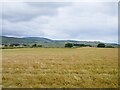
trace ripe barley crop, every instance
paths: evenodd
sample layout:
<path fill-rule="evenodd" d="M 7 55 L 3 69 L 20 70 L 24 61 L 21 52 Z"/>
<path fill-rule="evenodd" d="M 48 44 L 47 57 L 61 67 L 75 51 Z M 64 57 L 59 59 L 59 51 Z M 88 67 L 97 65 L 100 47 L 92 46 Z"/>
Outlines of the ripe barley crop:
<path fill-rule="evenodd" d="M 2 78 L 3 82 L 3 87 L 12 87 L 23 88 L 21 87 L 28 88 L 45 88 L 43 87 L 52 88 L 102 88 L 114 88 L 118 87 L 118 49 L 116 48 L 69 48 L 24 48 L 22 49 L 5 49 L 2 51 L 3 55 L 3 74 Z"/>

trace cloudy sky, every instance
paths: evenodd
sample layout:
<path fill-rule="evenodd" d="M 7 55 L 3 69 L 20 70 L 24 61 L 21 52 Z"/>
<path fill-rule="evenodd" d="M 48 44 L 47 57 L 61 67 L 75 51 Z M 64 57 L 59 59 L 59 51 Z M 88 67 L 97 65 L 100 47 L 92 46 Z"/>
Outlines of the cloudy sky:
<path fill-rule="evenodd" d="M 3 20 L 2 27 L 3 25 L 2 31 L 2 35 L 20 37 L 44 37 L 52 39 L 61 40 L 68 40 L 66 39 L 75 40 L 81 40 L 94 41 L 113 42 L 117 42 L 118 40 L 118 7 L 118 3 L 116 2 L 5 2 L 3 3 L 2 12 L 2 17 L 1 19 Z"/>

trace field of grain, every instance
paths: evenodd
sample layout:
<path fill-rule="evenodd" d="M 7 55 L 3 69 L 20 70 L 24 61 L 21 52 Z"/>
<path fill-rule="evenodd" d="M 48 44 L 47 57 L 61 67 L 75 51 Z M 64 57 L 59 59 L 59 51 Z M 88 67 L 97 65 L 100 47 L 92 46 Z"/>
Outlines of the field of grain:
<path fill-rule="evenodd" d="M 3 87 L 12 88 L 46 88 L 96 88 L 114 88 L 118 87 L 118 49 L 116 48 L 25 48 L 21 49 L 6 49 L 2 50 L 3 60 L 2 65 L 3 63 L 3 73 L 2 77 Z"/>

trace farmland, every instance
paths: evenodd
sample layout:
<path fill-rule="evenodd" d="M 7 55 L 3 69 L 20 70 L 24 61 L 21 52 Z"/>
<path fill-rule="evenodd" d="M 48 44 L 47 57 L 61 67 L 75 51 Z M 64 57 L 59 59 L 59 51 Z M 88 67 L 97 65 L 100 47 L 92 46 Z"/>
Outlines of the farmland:
<path fill-rule="evenodd" d="M 2 82 L 3 87 L 12 88 L 16 87 L 17 88 L 68 88 L 117 88 L 118 86 L 118 49 L 116 48 L 89 48 L 85 47 L 87 48 L 33 48 L 3 49 L 2 52 L 3 58 L 2 56 L 3 62 L 2 60 L 3 69 Z"/>

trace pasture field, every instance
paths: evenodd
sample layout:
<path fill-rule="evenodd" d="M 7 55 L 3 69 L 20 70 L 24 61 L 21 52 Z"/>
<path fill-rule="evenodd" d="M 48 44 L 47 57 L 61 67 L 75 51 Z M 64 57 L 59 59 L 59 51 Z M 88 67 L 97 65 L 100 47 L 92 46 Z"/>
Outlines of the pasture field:
<path fill-rule="evenodd" d="M 3 67 L 2 84 L 4 88 L 117 88 L 118 86 L 118 49 L 116 48 L 23 48 L 19 49 L 3 49 L 2 52 L 3 57 L 1 58 L 3 59 L 2 64 Z"/>

